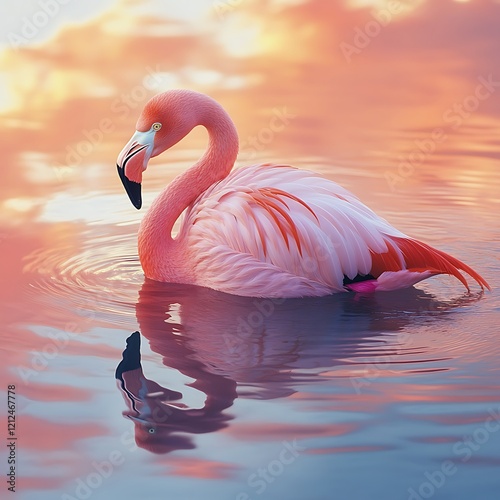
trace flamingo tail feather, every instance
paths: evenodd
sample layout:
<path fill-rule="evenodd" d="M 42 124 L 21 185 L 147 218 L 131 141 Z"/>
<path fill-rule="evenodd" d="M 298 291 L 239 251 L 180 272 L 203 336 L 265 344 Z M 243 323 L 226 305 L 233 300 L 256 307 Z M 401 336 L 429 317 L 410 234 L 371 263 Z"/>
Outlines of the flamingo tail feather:
<path fill-rule="evenodd" d="M 482 276 L 460 260 L 450 255 L 445 252 L 434 248 L 418 240 L 393 237 L 391 239 L 401 253 L 407 270 L 414 272 L 421 272 L 429 275 L 446 274 L 454 276 L 470 291 L 467 280 L 460 271 L 465 272 L 477 282 L 482 289 L 486 288 L 491 291 L 490 286 Z M 396 269 L 388 269 L 392 271 Z"/>

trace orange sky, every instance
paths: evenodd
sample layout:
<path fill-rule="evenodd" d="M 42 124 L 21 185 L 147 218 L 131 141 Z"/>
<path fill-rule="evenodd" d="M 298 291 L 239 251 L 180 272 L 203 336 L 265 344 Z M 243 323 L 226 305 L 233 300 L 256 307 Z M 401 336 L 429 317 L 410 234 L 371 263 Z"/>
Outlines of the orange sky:
<path fill-rule="evenodd" d="M 497 89 L 500 76 L 498 61 L 500 4 L 491 0 L 454 1 L 450 0 L 384 2 L 373 0 L 256 0 L 221 2 L 198 0 L 186 4 L 148 0 L 111 0 L 96 7 L 91 1 L 78 22 L 69 3 L 31 41 L 17 48 L 6 46 L 6 41 L 22 32 L 22 21 L 14 19 L 5 34 L 0 55 L 0 130 L 3 146 L 0 227 L 18 226 L 38 213 L 50 193 L 85 194 L 96 189 L 119 189 L 114 165 L 117 154 L 133 132 L 136 120 L 146 100 L 156 93 L 173 87 L 186 87 L 208 93 L 223 103 L 235 121 L 241 138 L 240 164 L 262 159 L 286 162 L 299 158 L 312 158 L 317 164 L 346 165 L 355 161 L 367 173 L 366 185 L 346 185 L 357 193 L 391 193 L 393 188 L 412 189 L 418 186 L 459 186 L 461 198 L 496 200 L 497 195 L 480 180 L 497 172 L 500 99 Z M 407 183 L 388 181 L 387 176 L 400 176 L 399 165 L 419 155 L 416 140 L 440 153 L 426 159 Z M 249 146 L 249 139 L 257 135 L 277 112 L 292 117 L 269 145 L 261 145 L 258 151 Z M 176 147 L 176 151 L 204 147 L 206 137 L 200 130 Z M 426 145 L 435 129 L 442 129 L 445 139 Z M 326 174 L 346 183 L 342 168 Z M 32 12 L 23 13 L 29 21 L 41 8 L 34 2 Z"/>
<path fill-rule="evenodd" d="M 254 0 L 237 3 L 226 11 L 216 2 L 199 1 L 199 10 L 188 12 L 176 2 L 153 2 L 121 0 L 83 23 L 67 24 L 57 17 L 50 21 L 59 27 L 49 39 L 15 49 L 7 48 L 0 54 L 0 126 L 4 143 L 4 181 L 0 189 L 2 197 L 24 192 L 26 181 L 32 187 L 60 182 L 56 166 L 92 163 L 113 164 L 120 147 L 129 136 L 144 102 L 158 91 L 181 86 L 204 91 L 222 101 L 236 121 L 242 141 L 265 125 L 273 108 L 288 108 L 296 117 L 292 128 L 272 146 L 292 148 L 291 157 L 300 154 L 339 158 L 360 157 L 355 145 L 367 156 L 378 151 L 409 149 L 407 134 L 453 123 L 442 118 L 447 109 L 474 93 L 480 76 L 500 79 L 498 60 L 500 5 L 492 1 L 474 0 L 465 3 L 448 0 L 425 2 L 399 2 L 393 13 L 376 1 L 333 2 L 329 0 L 287 1 Z M 467 121 L 498 127 L 500 100 L 494 92 Z M 68 152 L 90 137 L 96 144 L 80 162 Z M 446 147 L 458 147 L 452 139 Z"/>

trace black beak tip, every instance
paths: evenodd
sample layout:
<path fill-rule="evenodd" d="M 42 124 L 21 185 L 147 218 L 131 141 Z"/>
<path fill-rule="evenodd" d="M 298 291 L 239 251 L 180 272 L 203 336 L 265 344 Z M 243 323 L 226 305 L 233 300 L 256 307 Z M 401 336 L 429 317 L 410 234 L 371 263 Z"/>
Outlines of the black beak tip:
<path fill-rule="evenodd" d="M 117 165 L 117 169 L 119 176 L 128 195 L 130 200 L 136 209 L 141 209 L 142 205 L 141 184 L 131 181 L 125 176 L 123 168 Z"/>
<path fill-rule="evenodd" d="M 139 196 L 139 199 L 134 201 L 131 197 L 131 199 L 132 203 L 137 210 L 140 210 L 142 206 L 142 200 Z"/>

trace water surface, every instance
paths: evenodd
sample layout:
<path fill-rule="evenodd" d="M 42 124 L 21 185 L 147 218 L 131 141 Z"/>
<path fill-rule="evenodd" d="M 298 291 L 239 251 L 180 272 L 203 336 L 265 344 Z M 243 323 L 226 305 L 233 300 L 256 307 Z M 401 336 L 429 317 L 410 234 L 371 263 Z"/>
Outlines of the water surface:
<path fill-rule="evenodd" d="M 486 2 L 425 2 L 395 19 L 349 63 L 338 49 L 342 40 L 352 41 L 353 29 L 372 20 L 372 11 L 329 2 L 312 1 L 272 7 L 282 9 L 275 18 L 261 15 L 256 2 L 238 6 L 222 20 L 209 8 L 203 22 L 173 5 L 171 19 L 157 7 L 158 18 L 149 17 L 145 1 L 139 23 L 126 2 L 83 24 L 67 27 L 51 40 L 19 50 L 16 57 L 27 67 L 25 78 L 7 49 L 3 59 L 23 85 L 16 85 L 0 123 L 5 137 L 1 224 L 2 382 L 16 385 L 18 429 L 18 496 L 24 500 L 89 498 L 250 499 L 493 499 L 498 495 L 500 455 L 500 344 L 498 340 L 498 216 L 500 103 L 494 91 L 458 124 L 447 111 L 473 94 L 482 76 L 495 75 L 498 38 L 499 5 Z M 133 131 L 136 117 L 149 96 L 172 85 L 177 84 L 212 94 L 230 111 L 241 134 L 240 165 L 261 161 L 278 161 L 317 171 L 348 188 L 402 231 L 461 258 L 488 279 L 494 290 L 483 294 L 474 283 L 470 294 L 453 278 L 436 277 L 408 290 L 367 296 L 345 294 L 316 299 L 270 300 L 235 297 L 195 287 L 146 281 L 137 258 L 136 237 L 139 221 L 163 186 L 200 157 L 207 139 L 201 131 L 151 163 L 143 181 L 144 209 L 138 213 L 130 204 L 116 174 L 114 159 Z M 113 102 L 140 85 L 133 103 L 120 111 Z M 143 87 L 147 66 L 157 68 L 158 88 Z M 67 156 L 90 137 L 98 138 L 87 155 Z M 92 136 L 101 119 L 110 119 L 113 130 Z M 438 20 L 447 18 L 458 30 L 443 36 Z M 242 26 L 255 27 L 247 47 L 238 33 Z M 280 117 L 282 126 L 268 134 L 274 117 Z M 137 29 L 119 30 L 126 20 Z"/>

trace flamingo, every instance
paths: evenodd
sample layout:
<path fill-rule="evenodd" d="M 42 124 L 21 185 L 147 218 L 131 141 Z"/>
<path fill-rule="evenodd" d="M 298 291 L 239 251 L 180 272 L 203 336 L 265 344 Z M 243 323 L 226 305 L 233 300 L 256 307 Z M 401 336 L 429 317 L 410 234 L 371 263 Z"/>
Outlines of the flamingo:
<path fill-rule="evenodd" d="M 138 120 L 135 133 L 119 154 L 117 161 L 118 174 L 132 203 L 138 210 L 142 207 L 141 182 L 149 160 L 172 147 L 198 125 L 205 126 L 209 136 L 208 148 L 200 160 L 173 180 L 154 201 L 141 223 L 138 235 L 138 254 L 146 277 L 157 281 L 196 285 L 240 296 L 275 298 L 322 296 L 349 291 L 367 293 L 405 288 L 432 276 L 446 274 L 454 276 L 470 291 L 462 270 L 476 280 L 482 290 L 490 286 L 477 272 L 456 258 L 404 234 L 376 214 L 346 189 L 314 172 L 282 164 L 259 164 L 232 170 L 238 151 L 238 136 L 234 123 L 220 104 L 208 96 L 194 91 L 181 89 L 167 91 L 156 95 L 147 102 Z M 183 216 L 177 236 L 171 235 L 174 223 Z"/>

